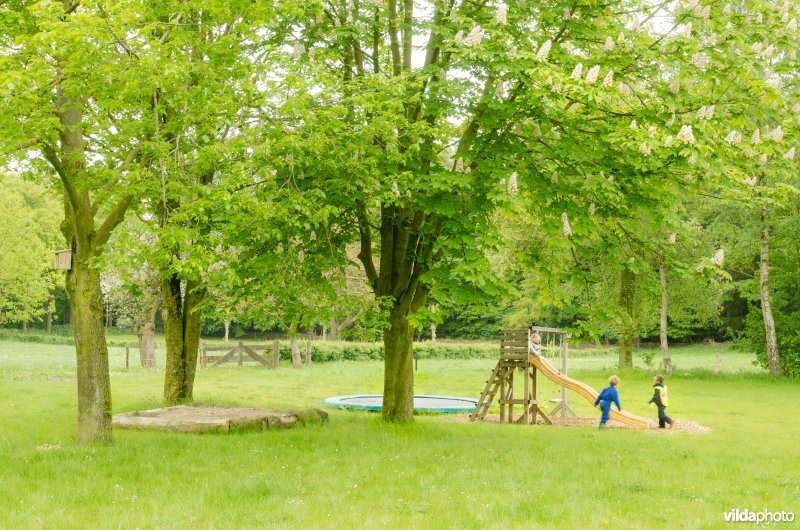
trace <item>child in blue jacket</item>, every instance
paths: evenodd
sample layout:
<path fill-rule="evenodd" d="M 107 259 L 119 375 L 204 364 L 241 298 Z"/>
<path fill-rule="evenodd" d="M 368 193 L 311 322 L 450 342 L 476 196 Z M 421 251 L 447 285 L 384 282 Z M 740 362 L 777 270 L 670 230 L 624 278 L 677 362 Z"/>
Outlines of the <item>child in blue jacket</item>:
<path fill-rule="evenodd" d="M 599 405 L 602 412 L 599 428 L 603 430 L 609 417 L 610 409 L 612 402 L 616 404 L 619 411 L 621 411 L 621 407 L 619 399 L 619 394 L 616 387 L 619 385 L 619 379 L 615 374 L 609 378 L 609 386 L 603 389 L 595 401 L 594 406 Z"/>

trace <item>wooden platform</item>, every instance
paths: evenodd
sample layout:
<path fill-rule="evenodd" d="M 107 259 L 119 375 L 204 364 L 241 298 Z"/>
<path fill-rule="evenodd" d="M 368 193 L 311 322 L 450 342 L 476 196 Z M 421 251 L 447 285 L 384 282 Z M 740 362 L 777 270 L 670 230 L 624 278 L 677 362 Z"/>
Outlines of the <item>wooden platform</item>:
<path fill-rule="evenodd" d="M 290 428 L 298 424 L 327 421 L 328 416 L 327 412 L 317 409 L 290 411 L 280 411 L 251 407 L 240 407 L 196 402 L 191 404 L 117 414 L 113 416 L 112 425 L 116 427 L 195 433 L 220 432 L 229 432 L 242 429 L 281 429 Z"/>

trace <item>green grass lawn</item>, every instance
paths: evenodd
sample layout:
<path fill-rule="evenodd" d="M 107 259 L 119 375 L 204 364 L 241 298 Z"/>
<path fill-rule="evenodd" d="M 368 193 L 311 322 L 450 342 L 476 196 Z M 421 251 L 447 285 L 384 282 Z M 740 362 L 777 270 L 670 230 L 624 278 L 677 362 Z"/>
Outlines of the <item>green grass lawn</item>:
<path fill-rule="evenodd" d="M 625 429 L 600 432 L 592 428 L 553 428 L 453 422 L 442 416 L 421 416 L 410 426 L 387 425 L 375 414 L 332 410 L 328 424 L 271 432 L 246 432 L 227 435 L 194 435 L 116 430 L 114 446 L 78 446 L 74 440 L 76 405 L 73 350 L 68 346 L 1 342 L 0 357 L 0 528 L 265 528 L 720 528 L 726 526 L 722 513 L 734 508 L 793 512 L 800 517 L 800 497 L 797 405 L 800 400 L 800 384 L 772 379 L 751 365 L 752 356 L 721 350 L 723 374 L 712 373 L 714 349 L 684 348 L 673 351 L 678 373 L 669 379 L 673 418 L 693 420 L 714 429 L 709 435 L 662 435 Z M 382 364 L 375 362 L 346 362 L 275 370 L 229 366 L 198 371 L 195 398 L 202 401 L 281 408 L 320 407 L 324 397 L 341 394 L 382 391 Z M 422 360 L 415 375 L 417 392 L 478 397 L 495 362 L 491 360 Z M 111 350 L 114 412 L 159 406 L 163 372 L 124 368 L 124 349 Z M 647 405 L 652 371 L 638 370 L 620 373 L 622 407 L 641 415 L 653 415 Z M 614 355 L 574 358 L 569 374 L 599 388 L 613 371 Z M 580 414 L 595 414 L 575 396 L 572 403 Z"/>

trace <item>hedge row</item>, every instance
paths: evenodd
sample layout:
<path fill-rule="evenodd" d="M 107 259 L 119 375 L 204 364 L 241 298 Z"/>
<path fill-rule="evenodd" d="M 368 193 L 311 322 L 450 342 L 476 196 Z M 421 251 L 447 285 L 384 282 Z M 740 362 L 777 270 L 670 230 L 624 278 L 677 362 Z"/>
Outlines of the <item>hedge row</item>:
<path fill-rule="evenodd" d="M 384 357 L 383 345 L 378 343 L 323 342 L 315 340 L 312 344 L 312 362 L 319 363 L 342 361 L 372 360 L 381 361 Z M 420 342 L 413 345 L 414 356 L 418 359 L 459 359 L 494 358 L 499 355 L 499 347 L 486 344 L 469 344 Z M 280 356 L 282 361 L 291 361 L 291 352 L 288 342 L 281 342 Z M 300 343 L 301 355 L 305 355 L 305 343 Z"/>

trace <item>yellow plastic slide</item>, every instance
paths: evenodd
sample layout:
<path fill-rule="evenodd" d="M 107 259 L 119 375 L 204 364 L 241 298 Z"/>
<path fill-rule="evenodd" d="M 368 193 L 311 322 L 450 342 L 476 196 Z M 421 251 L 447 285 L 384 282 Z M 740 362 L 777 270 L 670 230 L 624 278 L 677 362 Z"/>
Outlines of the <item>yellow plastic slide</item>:
<path fill-rule="evenodd" d="M 590 386 L 561 374 L 559 370 L 555 369 L 545 358 L 534 354 L 530 355 L 531 362 L 541 373 L 559 385 L 580 395 L 593 405 L 599 394 Z M 635 428 L 644 429 L 648 429 L 653 428 L 650 420 L 625 412 L 616 410 L 612 407 L 610 414 L 611 419 Z"/>

